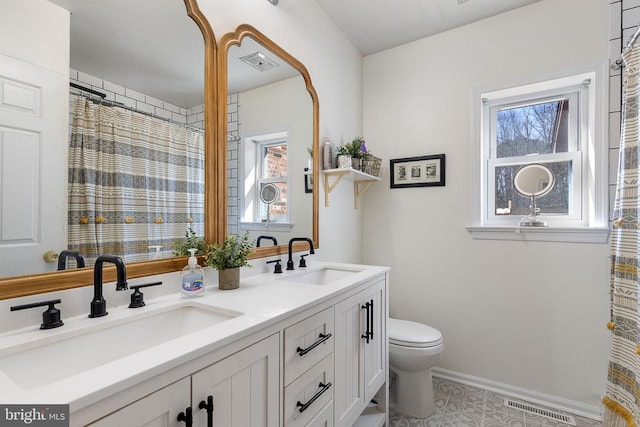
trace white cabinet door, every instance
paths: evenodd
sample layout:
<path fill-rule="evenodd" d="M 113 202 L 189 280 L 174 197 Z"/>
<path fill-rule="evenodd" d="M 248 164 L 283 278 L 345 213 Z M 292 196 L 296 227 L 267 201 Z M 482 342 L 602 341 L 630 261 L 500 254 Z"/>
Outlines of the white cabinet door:
<path fill-rule="evenodd" d="M 179 381 L 153 393 L 144 398 L 133 403 L 93 423 L 88 425 L 92 427 L 143 427 L 175 427 L 184 426 L 184 423 L 177 421 L 178 414 L 183 411 L 190 405 L 190 395 L 191 383 L 190 378 L 185 378 Z"/>
<path fill-rule="evenodd" d="M 67 247 L 67 168 L 68 134 L 68 77 L 34 65 L 0 54 L 0 269 L 3 277 L 21 275 L 55 270 L 58 264 L 45 264 L 42 256 L 46 251 L 53 250 L 58 253 Z"/>
<path fill-rule="evenodd" d="M 358 294 L 335 304 L 335 320 L 334 324 L 335 332 L 334 350 L 336 382 L 334 392 L 334 406 L 336 426 L 350 426 L 360 413 L 364 395 L 361 367 L 362 363 L 361 356 L 365 341 L 361 336 L 363 332 L 361 325 L 364 319 L 364 312 L 361 308 L 362 295 Z"/>
<path fill-rule="evenodd" d="M 386 360 L 387 356 L 386 314 L 385 294 L 384 281 L 377 283 L 366 291 L 364 303 L 370 303 L 370 338 L 367 344 L 365 339 L 363 359 L 364 376 L 363 377 L 365 390 L 364 393 L 365 404 L 367 404 L 374 396 L 386 379 Z"/>
<path fill-rule="evenodd" d="M 385 279 L 383 278 L 364 291 L 335 304 L 335 346 L 334 350 L 336 386 L 334 392 L 335 426 L 350 426 L 354 423 L 386 379 L 386 312 Z"/>
<path fill-rule="evenodd" d="M 238 427 L 257 427 L 262 426 L 275 427 L 279 426 L 280 404 L 279 334 L 276 334 L 230 356 L 192 375 L 194 426 L 207 426 L 207 410 L 199 409 L 200 401 L 206 401 L 212 395 L 213 407 L 213 426 Z"/>

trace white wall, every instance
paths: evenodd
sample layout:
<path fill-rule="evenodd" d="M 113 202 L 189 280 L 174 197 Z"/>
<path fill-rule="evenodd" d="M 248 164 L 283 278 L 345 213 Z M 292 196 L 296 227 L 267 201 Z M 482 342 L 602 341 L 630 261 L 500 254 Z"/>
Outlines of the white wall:
<path fill-rule="evenodd" d="M 69 31 L 70 23 L 69 12 L 46 1 L 40 0 L 3 0 L 2 11 L 0 15 L 0 51 L 4 54 L 58 73 L 69 76 Z"/>
<path fill-rule="evenodd" d="M 340 32 L 313 0 L 281 1 L 278 6 L 273 6 L 266 0 L 199 0 L 200 8 L 207 17 L 218 40 L 224 33 L 232 31 L 241 23 L 253 25 L 305 65 L 317 92 L 320 106 L 320 121 L 319 128 L 320 138 L 329 137 L 335 145 L 361 134 L 362 116 L 362 90 L 361 86 L 362 70 L 362 59 L 359 53 Z M 323 193 L 320 193 L 320 249 L 317 258 L 350 262 L 361 261 L 360 228 L 362 210 L 353 210 L 353 187 L 342 183 L 331 195 L 331 208 L 324 209 Z"/>
<path fill-rule="evenodd" d="M 446 187 L 389 190 L 388 169 L 384 181 L 371 186 L 363 200 L 363 262 L 391 266 L 390 315 L 422 322 L 442 330 L 446 348 L 439 367 L 588 405 L 598 405 L 605 386 L 608 350 L 608 244 L 489 241 L 474 240 L 467 231 L 472 205 L 471 190 L 478 177 L 471 176 L 473 130 L 472 97 L 475 88 L 507 83 L 606 62 L 608 58 L 608 3 L 598 0 L 544 0 L 530 6 L 364 58 L 363 100 L 364 132 L 369 148 L 382 158 L 388 168 L 388 159 L 442 153 L 446 154 Z"/>

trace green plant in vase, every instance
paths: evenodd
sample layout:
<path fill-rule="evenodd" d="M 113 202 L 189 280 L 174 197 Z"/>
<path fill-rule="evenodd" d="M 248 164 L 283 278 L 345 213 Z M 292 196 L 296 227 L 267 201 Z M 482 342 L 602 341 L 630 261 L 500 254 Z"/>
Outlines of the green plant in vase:
<path fill-rule="evenodd" d="M 219 289 L 235 289 L 239 287 L 239 279 L 240 267 L 249 266 L 248 261 L 248 257 L 251 253 L 253 248 L 253 243 L 249 238 L 249 233 L 247 232 L 241 237 L 234 235 L 227 235 L 221 244 L 217 243 L 206 245 L 205 254 L 205 264 L 218 270 L 219 284 Z"/>

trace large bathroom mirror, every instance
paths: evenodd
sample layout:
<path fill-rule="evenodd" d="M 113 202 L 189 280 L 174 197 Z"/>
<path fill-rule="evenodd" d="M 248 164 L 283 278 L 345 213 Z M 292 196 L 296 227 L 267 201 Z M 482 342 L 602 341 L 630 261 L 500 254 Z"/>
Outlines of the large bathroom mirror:
<path fill-rule="evenodd" d="M 222 37 L 219 52 L 220 79 L 219 110 L 226 119 L 219 127 L 219 141 L 228 141 L 220 158 L 227 159 L 223 172 L 227 187 L 224 192 L 227 214 L 221 227 L 229 234 L 243 235 L 248 232 L 252 241 L 260 241 L 260 237 L 273 241 L 273 245 L 256 247 L 254 257 L 286 253 L 289 240 L 294 237 L 310 237 L 318 248 L 318 191 L 305 192 L 305 183 L 311 173 L 313 182 L 318 182 L 318 153 L 318 100 L 307 70 L 301 63 L 256 29 L 248 25 L 240 25 L 237 30 Z M 269 203 L 262 198 L 263 189 L 278 188 L 278 198 Z M 309 247 L 301 244 L 294 246 L 295 250 L 303 250 Z"/>
<path fill-rule="evenodd" d="M 208 22 L 199 9 L 196 0 L 146 0 L 142 1 L 116 0 L 89 2 L 85 0 L 48 0 L 71 12 L 71 81 L 97 92 L 107 92 L 106 100 L 113 99 L 139 111 L 178 122 L 186 122 L 189 127 L 202 129 L 203 159 L 201 156 L 202 185 L 197 186 L 199 204 L 182 213 L 181 235 L 193 223 L 200 238 L 215 242 L 221 234 L 216 213 L 222 210 L 215 192 L 219 186 L 216 160 L 215 125 L 217 114 L 215 91 L 217 54 L 214 34 Z M 62 271 L 55 271 L 57 263 L 53 262 L 48 272 L 39 265 L 31 270 L 21 271 L 20 275 L 10 274 L 0 277 L 0 299 L 10 298 L 88 285 L 93 282 L 93 271 L 89 262 L 87 268 Z M 169 248 L 162 249 L 159 256 L 151 246 L 156 246 L 157 241 L 131 242 L 127 248 L 111 250 L 103 247 L 102 252 L 122 256 L 134 246 L 139 246 L 144 254 L 127 264 L 128 277 L 132 278 L 178 270 L 184 266 L 184 258 L 178 256 Z M 124 209 L 115 215 L 118 226 L 102 227 L 106 239 L 117 240 L 117 236 L 108 236 L 106 230 L 138 225 L 140 210 L 129 213 Z M 79 214 L 68 222 L 70 230 L 76 225 L 90 225 L 93 233 L 102 225 L 109 224 L 110 218 L 96 214 L 95 218 Z M 169 204 L 165 212 L 154 215 L 149 226 L 158 228 L 160 237 L 176 215 Z M 70 98 L 80 97 L 102 107 L 111 104 L 94 99 L 103 97 L 81 89 L 70 88 Z M 151 163 L 153 154 L 146 153 L 140 155 L 143 164 Z M 113 269 L 105 269 L 105 280 L 115 280 Z M 156 198 L 164 197 L 159 189 L 148 190 Z M 170 154 L 153 159 L 159 163 L 161 158 L 170 159 Z M 67 247 L 57 247 L 50 250 L 57 253 Z M 67 186 L 67 182 L 61 182 L 61 186 Z M 71 106 L 71 117 L 75 114 Z"/>

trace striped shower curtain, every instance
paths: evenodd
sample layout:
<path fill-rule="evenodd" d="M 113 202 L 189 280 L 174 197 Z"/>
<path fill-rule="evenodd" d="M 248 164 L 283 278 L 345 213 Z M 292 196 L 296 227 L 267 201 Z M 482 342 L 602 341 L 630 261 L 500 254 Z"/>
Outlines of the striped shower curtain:
<path fill-rule="evenodd" d="M 161 246 L 162 257 L 171 257 L 174 240 L 183 239 L 189 226 L 198 236 L 203 236 L 204 226 L 204 140 L 202 132 L 116 107 L 97 105 L 80 96 L 72 96 L 72 120 L 68 160 L 69 209 L 68 228 L 69 249 L 80 251 L 89 265 L 101 254 L 119 255 L 126 262 L 145 261 L 154 256 L 150 246 Z"/>
<path fill-rule="evenodd" d="M 611 320 L 608 326 L 612 333 L 608 372 L 606 396 L 602 399 L 605 405 L 604 427 L 640 426 L 640 324 L 638 298 L 639 282 L 638 269 L 640 257 L 640 226 L 638 188 L 638 158 L 640 153 L 639 140 L 640 122 L 638 112 L 640 97 L 639 77 L 640 73 L 640 47 L 634 46 L 623 52 L 624 66 L 624 80 L 623 113 L 618 176 L 614 210 L 611 249 Z"/>

